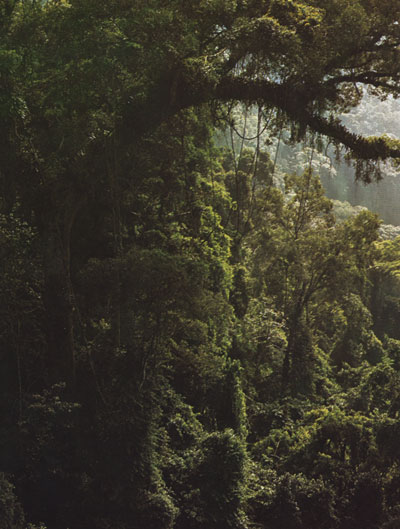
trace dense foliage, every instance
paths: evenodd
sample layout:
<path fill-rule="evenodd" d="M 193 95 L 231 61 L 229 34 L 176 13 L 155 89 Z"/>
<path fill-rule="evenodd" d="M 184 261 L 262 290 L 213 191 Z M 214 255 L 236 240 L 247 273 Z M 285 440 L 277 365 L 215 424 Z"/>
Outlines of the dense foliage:
<path fill-rule="evenodd" d="M 338 221 L 313 165 L 279 172 L 260 138 L 264 128 L 273 139 L 289 128 L 292 142 L 311 136 L 315 149 L 322 148 L 326 136 L 356 159 L 358 174 L 366 180 L 378 174 L 380 161 L 400 156 L 399 142 L 390 136 L 366 138 L 350 132 L 336 117 L 360 102 L 363 83 L 381 97 L 398 94 L 400 9 L 397 0 L 307 0 L 190 1 L 186 0 L 4 0 L 0 2 L 0 350 L 2 365 L 0 392 L 0 526 L 9 529 L 156 529 L 336 528 L 345 529 L 396 527 L 400 520 L 400 452 L 398 446 L 400 399 L 400 241 L 379 239 L 379 218 L 367 210 Z M 256 139 L 247 142 L 236 131 L 237 102 L 257 109 Z"/>

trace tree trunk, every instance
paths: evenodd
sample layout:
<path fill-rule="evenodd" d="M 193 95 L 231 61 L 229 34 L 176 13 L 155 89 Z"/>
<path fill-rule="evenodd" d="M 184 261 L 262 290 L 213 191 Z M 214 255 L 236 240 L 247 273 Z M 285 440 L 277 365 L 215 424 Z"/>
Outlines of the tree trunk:
<path fill-rule="evenodd" d="M 282 369 L 282 393 L 286 393 L 290 384 L 291 374 L 291 369 L 293 361 L 293 356 L 295 355 L 301 319 L 303 314 L 304 307 L 303 296 L 300 296 L 296 303 L 294 308 L 288 318 L 288 328 L 289 332 L 288 337 L 288 342 L 285 353 Z M 302 293 L 303 295 L 304 288 L 303 287 Z"/>
<path fill-rule="evenodd" d="M 47 218 L 41 225 L 40 233 L 42 244 L 42 250 L 44 277 L 44 288 L 43 299 L 46 312 L 46 327 L 48 375 L 50 383 L 65 382 L 70 392 L 74 392 L 75 382 L 75 354 L 74 331 L 74 298 L 71 277 L 71 259 L 70 252 L 72 228 L 77 214 L 84 200 L 76 198 L 73 193 L 68 193 L 64 202 L 57 211 L 53 209 L 44 213 Z"/>

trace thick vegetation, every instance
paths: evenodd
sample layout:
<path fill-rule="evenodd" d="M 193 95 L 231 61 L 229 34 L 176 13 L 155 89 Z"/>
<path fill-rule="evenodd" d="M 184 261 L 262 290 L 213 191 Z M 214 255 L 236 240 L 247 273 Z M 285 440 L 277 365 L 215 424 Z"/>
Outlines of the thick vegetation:
<path fill-rule="evenodd" d="M 294 142 L 310 133 L 317 148 L 328 137 L 355 158 L 359 176 L 367 180 L 377 172 L 379 161 L 400 156 L 399 142 L 390 137 L 364 138 L 348 131 L 335 116 L 359 102 L 363 83 L 382 96 L 396 94 L 399 71 L 400 7 L 397 0 L 318 1 L 276 0 L 223 1 L 155 0 L 4 0 L 0 2 L 0 283 L 0 350 L 2 365 L 0 392 L 0 526 L 5 529 L 177 529 L 316 528 L 365 529 L 396 527 L 400 522 L 400 455 L 398 444 L 400 401 L 400 242 L 379 240 L 379 218 L 366 210 L 339 223 L 311 163 L 300 175 L 289 172 L 274 186 L 275 163 L 260 140 L 261 128 L 268 128 L 272 137 L 290 125 Z M 235 106 L 238 101 L 258 108 L 256 138 L 249 149 L 235 132 Z M 222 147 L 217 130 L 231 137 L 230 148 Z"/>

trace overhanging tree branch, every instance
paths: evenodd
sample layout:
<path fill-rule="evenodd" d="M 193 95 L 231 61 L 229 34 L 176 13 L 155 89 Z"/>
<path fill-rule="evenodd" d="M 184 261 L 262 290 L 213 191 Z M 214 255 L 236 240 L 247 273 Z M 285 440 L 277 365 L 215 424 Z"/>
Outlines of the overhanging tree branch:
<path fill-rule="evenodd" d="M 375 137 L 364 137 L 350 131 L 337 119 L 332 116 L 327 116 L 317 108 L 316 101 L 328 101 L 328 96 L 321 97 L 322 92 L 329 90 L 334 95 L 335 86 L 327 87 L 322 84 L 302 90 L 289 83 L 277 83 L 265 79 L 255 80 L 232 76 L 226 76 L 217 81 L 200 72 L 195 75 L 183 72 L 178 76 L 174 76 L 165 86 L 164 90 L 158 94 L 157 98 L 151 95 L 146 105 L 125 109 L 120 126 L 126 133 L 128 129 L 134 134 L 139 136 L 184 109 L 215 101 L 227 102 L 236 101 L 272 106 L 284 112 L 291 121 L 340 143 L 350 151 L 350 155 L 359 160 L 381 161 L 391 159 L 400 159 L 400 141 L 385 136 Z"/>
<path fill-rule="evenodd" d="M 254 81 L 250 82 L 246 80 L 229 78 L 222 81 L 215 91 L 216 98 L 223 100 L 236 99 L 241 101 L 260 102 L 275 106 L 285 112 L 290 119 L 308 127 L 312 130 L 336 141 L 347 147 L 356 158 L 368 160 L 385 160 L 391 158 L 400 158 L 400 142 L 386 137 L 363 137 L 351 132 L 338 120 L 324 116 L 316 111 L 309 110 L 309 96 L 287 85 L 281 85 L 265 81 Z"/>

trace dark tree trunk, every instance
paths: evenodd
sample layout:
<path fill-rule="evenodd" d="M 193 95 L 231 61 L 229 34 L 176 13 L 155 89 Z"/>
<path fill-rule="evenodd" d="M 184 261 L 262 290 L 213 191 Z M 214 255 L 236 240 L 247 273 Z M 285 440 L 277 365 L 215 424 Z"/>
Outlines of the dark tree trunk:
<path fill-rule="evenodd" d="M 64 202 L 56 212 L 54 207 L 44 212 L 40 224 L 40 233 L 42 244 L 42 252 L 44 276 L 44 288 L 43 299 L 46 312 L 46 330 L 48 377 L 50 383 L 65 382 L 70 392 L 74 392 L 75 382 L 75 352 L 74 329 L 74 298 L 71 277 L 71 257 L 70 253 L 72 228 L 77 214 L 84 200 L 76 198 L 72 192 L 65 196 Z"/>
<path fill-rule="evenodd" d="M 70 385 L 74 383 L 74 340 L 72 306 L 69 264 L 65 259 L 65 252 L 56 226 L 49 226 L 44 234 L 42 232 L 44 276 L 44 304 L 46 312 L 47 361 L 49 377 L 52 383 L 63 381 Z"/>

